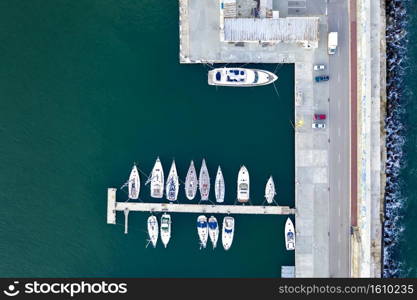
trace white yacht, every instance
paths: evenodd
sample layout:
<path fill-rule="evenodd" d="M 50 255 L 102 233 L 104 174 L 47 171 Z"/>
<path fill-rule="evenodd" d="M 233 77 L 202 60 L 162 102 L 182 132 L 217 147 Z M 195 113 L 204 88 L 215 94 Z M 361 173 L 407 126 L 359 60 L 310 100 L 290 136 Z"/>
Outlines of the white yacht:
<path fill-rule="evenodd" d="M 188 170 L 185 182 L 185 192 L 187 199 L 192 200 L 194 199 L 197 192 L 198 184 L 198 180 L 195 167 L 193 161 L 191 161 L 190 166 Z"/>
<path fill-rule="evenodd" d="M 287 220 L 285 226 L 285 237 L 286 249 L 289 250 L 294 250 L 295 248 L 295 233 L 294 226 L 290 218 L 287 218 Z"/>
<path fill-rule="evenodd" d="M 161 225 L 160 229 L 161 233 L 161 239 L 164 246 L 166 248 L 168 244 L 171 237 L 171 216 L 168 214 L 164 213 L 161 218 Z"/>
<path fill-rule="evenodd" d="M 128 185 L 128 194 L 130 199 L 137 199 L 139 198 L 140 186 L 140 179 L 137 167 L 135 164 L 132 168 L 129 178 Z"/>
<path fill-rule="evenodd" d="M 201 200 L 208 200 L 209 196 L 210 186 L 210 179 L 208 171 L 205 160 L 203 158 L 202 165 L 200 170 L 199 179 L 199 188 L 201 196 Z"/>
<path fill-rule="evenodd" d="M 179 181 L 175 163 L 175 159 L 172 163 L 168 176 L 166 184 L 166 194 L 167 200 L 172 201 L 176 201 L 177 199 L 178 194 L 179 190 Z"/>
<path fill-rule="evenodd" d="M 207 217 L 203 215 L 200 215 L 197 219 L 197 229 L 200 242 L 200 246 L 203 248 L 206 248 L 208 237 L 208 228 Z"/>
<path fill-rule="evenodd" d="M 208 72 L 208 84 L 211 85 L 223 86 L 238 87 L 251 87 L 265 85 L 269 84 L 277 80 L 278 76 L 273 73 L 268 71 L 256 69 L 238 68 L 227 68 L 217 68 L 212 70 Z"/>
<path fill-rule="evenodd" d="M 268 204 L 272 204 L 274 200 L 274 196 L 276 195 L 275 185 L 272 176 L 270 176 L 267 182 L 265 189 L 265 197 Z"/>
<path fill-rule="evenodd" d="M 215 194 L 216 200 L 219 204 L 220 203 L 224 202 L 225 190 L 225 184 L 224 179 L 220 166 L 218 168 L 216 177 L 215 182 Z"/>
<path fill-rule="evenodd" d="M 239 171 L 238 175 L 237 186 L 237 198 L 238 202 L 243 203 L 249 202 L 250 188 L 249 173 L 245 166 L 242 166 Z"/>
<path fill-rule="evenodd" d="M 151 192 L 151 197 L 156 198 L 161 198 L 163 197 L 164 185 L 164 174 L 161 162 L 159 158 L 158 156 L 151 173 L 151 177 L 150 180 L 151 184 L 150 188 Z"/>
<path fill-rule="evenodd" d="M 149 238 L 149 240 L 152 244 L 155 249 L 157 243 L 159 232 L 158 222 L 156 217 L 153 215 L 152 215 L 148 217 L 147 223 L 147 227 Z"/>
<path fill-rule="evenodd" d="M 213 246 L 213 249 L 215 249 L 217 245 L 219 233 L 219 228 L 217 220 L 214 216 L 212 216 L 209 218 L 208 225 L 209 236 Z"/>
<path fill-rule="evenodd" d="M 229 250 L 232 244 L 234 235 L 234 229 L 235 225 L 234 218 L 229 216 L 225 216 L 227 217 L 224 217 L 222 227 L 222 240 L 223 246 L 225 250 Z"/>

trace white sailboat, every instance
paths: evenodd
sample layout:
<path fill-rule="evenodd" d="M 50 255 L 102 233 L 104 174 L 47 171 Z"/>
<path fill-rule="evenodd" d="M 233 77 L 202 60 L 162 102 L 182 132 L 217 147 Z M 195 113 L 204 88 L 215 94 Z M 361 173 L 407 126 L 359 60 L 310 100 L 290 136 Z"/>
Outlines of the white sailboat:
<path fill-rule="evenodd" d="M 137 199 L 139 198 L 140 186 L 140 179 L 137 167 L 135 164 L 132 168 L 129 178 L 128 185 L 128 193 L 129 199 Z"/>
<path fill-rule="evenodd" d="M 220 203 L 224 202 L 225 190 L 225 185 L 224 178 L 220 167 L 219 165 L 217 172 L 215 182 L 215 194 L 216 200 L 219 204 Z"/>
<path fill-rule="evenodd" d="M 290 218 L 287 218 L 287 220 L 285 226 L 285 237 L 286 249 L 289 250 L 294 250 L 295 248 L 295 233 L 294 226 Z"/>
<path fill-rule="evenodd" d="M 210 179 L 208 171 L 205 160 L 203 158 L 202 165 L 200 170 L 199 179 L 199 188 L 201 196 L 201 200 L 208 200 L 209 196 L 210 186 Z"/>
<path fill-rule="evenodd" d="M 167 200 L 172 201 L 176 201 L 177 199 L 178 194 L 179 190 L 179 181 L 175 163 L 175 160 L 173 160 L 168 176 L 166 184 L 166 194 Z"/>
<path fill-rule="evenodd" d="M 152 215 L 148 217 L 147 223 L 147 227 L 149 238 L 149 240 L 152 244 L 155 249 L 157 243 L 159 232 L 158 223 L 157 218 L 153 215 Z"/>
<path fill-rule="evenodd" d="M 238 202 L 243 203 L 245 203 L 249 201 L 250 189 L 250 184 L 249 175 L 248 171 L 245 166 L 242 166 L 239 171 L 238 175 L 237 186 L 237 198 Z"/>
<path fill-rule="evenodd" d="M 276 194 L 275 186 L 272 175 L 270 176 L 267 182 L 265 189 L 265 197 L 268 204 L 272 204 L 274 201 L 274 197 Z"/>
<path fill-rule="evenodd" d="M 170 240 L 171 236 L 171 216 L 168 214 L 164 213 L 161 218 L 161 225 L 160 229 L 161 233 L 161 239 L 164 246 L 166 248 Z"/>
<path fill-rule="evenodd" d="M 219 233 L 219 228 L 217 220 L 214 216 L 212 216 L 209 218 L 208 225 L 209 236 L 213 246 L 213 249 L 215 249 L 217 245 Z"/>
<path fill-rule="evenodd" d="M 201 247 L 204 248 L 206 248 L 208 237 L 208 228 L 207 217 L 203 215 L 200 215 L 197 219 L 197 229 Z"/>
<path fill-rule="evenodd" d="M 151 173 L 151 177 L 150 180 L 151 184 L 150 188 L 151 192 L 151 197 L 154 198 L 161 198 L 163 197 L 164 185 L 164 174 L 161 162 L 159 158 L 158 156 Z"/>
<path fill-rule="evenodd" d="M 234 233 L 235 222 L 233 217 L 227 216 L 223 218 L 222 231 L 222 243 L 225 250 L 229 250 L 231 246 L 233 241 Z"/>
<path fill-rule="evenodd" d="M 192 162 L 191 160 L 190 166 L 188 170 L 185 182 L 185 192 L 187 199 L 192 200 L 194 199 L 197 192 L 198 184 L 198 180 L 196 171 L 193 160 Z"/>
<path fill-rule="evenodd" d="M 251 87 L 265 85 L 269 84 L 277 80 L 279 78 L 273 73 L 268 71 L 256 69 L 238 68 L 225 68 L 216 68 L 208 72 L 208 84 L 211 85 L 221 86 L 240 87 Z"/>

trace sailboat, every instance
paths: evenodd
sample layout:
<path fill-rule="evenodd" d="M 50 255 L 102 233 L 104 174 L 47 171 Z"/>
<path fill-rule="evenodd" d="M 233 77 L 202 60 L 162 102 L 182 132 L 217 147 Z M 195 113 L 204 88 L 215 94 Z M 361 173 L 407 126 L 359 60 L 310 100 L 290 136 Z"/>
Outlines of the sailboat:
<path fill-rule="evenodd" d="M 215 182 L 215 194 L 216 200 L 219 204 L 220 203 L 224 202 L 225 190 L 225 185 L 224 178 L 220 167 L 219 165 L 217 172 Z"/>
<path fill-rule="evenodd" d="M 203 215 L 200 215 L 197 219 L 197 229 L 201 247 L 204 248 L 206 248 L 208 237 L 208 228 L 207 217 Z"/>
<path fill-rule="evenodd" d="M 276 195 L 275 185 L 272 176 L 270 176 L 267 182 L 265 189 L 265 197 L 268 204 L 272 204 L 274 200 L 274 196 Z"/>
<path fill-rule="evenodd" d="M 136 164 L 133 165 L 129 178 L 128 185 L 128 193 L 129 199 L 137 199 L 139 198 L 140 186 L 140 179 L 137 167 L 136 168 Z"/>
<path fill-rule="evenodd" d="M 249 187 L 250 187 L 249 174 L 247 168 L 244 166 L 242 166 L 239 171 L 238 175 L 237 186 L 237 198 L 238 202 L 243 203 L 245 203 L 249 201 L 250 190 Z"/>
<path fill-rule="evenodd" d="M 290 218 L 287 218 L 287 220 L 285 226 L 285 237 L 286 249 L 289 250 L 294 250 L 295 248 L 295 233 L 294 226 Z"/>
<path fill-rule="evenodd" d="M 192 200 L 193 200 L 197 192 L 198 184 L 198 180 L 195 167 L 193 161 L 191 161 L 190 166 L 188 170 L 185 182 L 185 192 L 187 199 Z"/>
<path fill-rule="evenodd" d="M 208 200 L 210 188 L 210 180 L 209 176 L 208 171 L 205 160 L 203 158 L 202 165 L 200 170 L 199 179 L 199 188 L 201 196 L 201 200 Z"/>
<path fill-rule="evenodd" d="M 214 216 L 212 216 L 209 218 L 208 225 L 209 236 L 213 246 L 213 249 L 215 249 L 217 245 L 219 233 L 219 228 L 217 220 Z"/>
<path fill-rule="evenodd" d="M 164 185 L 164 174 L 161 162 L 159 158 L 158 156 L 151 173 L 151 177 L 150 180 L 151 184 L 150 188 L 151 192 L 151 197 L 156 198 L 161 198 L 163 197 Z"/>
<path fill-rule="evenodd" d="M 226 216 L 223 220 L 222 229 L 222 243 L 225 250 L 229 250 L 232 244 L 234 235 L 234 229 L 235 225 L 234 218 L 230 216 Z"/>
<path fill-rule="evenodd" d="M 166 184 L 166 194 L 167 200 L 172 201 L 176 201 L 177 199 L 179 188 L 179 181 L 175 163 L 175 160 L 173 160 L 168 176 Z"/>
<path fill-rule="evenodd" d="M 152 215 L 148 217 L 147 223 L 147 227 L 149 238 L 149 240 L 152 244 L 155 249 L 157 243 L 159 232 L 158 223 L 157 218 L 153 215 Z"/>
<path fill-rule="evenodd" d="M 170 240 L 171 236 L 171 216 L 168 214 L 164 213 L 161 218 L 161 225 L 160 229 L 161 233 L 161 239 L 164 246 L 166 248 Z"/>

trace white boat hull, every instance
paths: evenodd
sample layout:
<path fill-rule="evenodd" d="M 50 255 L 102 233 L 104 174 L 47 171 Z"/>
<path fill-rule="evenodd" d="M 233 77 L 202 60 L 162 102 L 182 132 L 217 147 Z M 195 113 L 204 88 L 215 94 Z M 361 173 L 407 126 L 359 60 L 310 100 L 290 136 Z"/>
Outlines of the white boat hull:
<path fill-rule="evenodd" d="M 219 204 L 220 203 L 224 202 L 225 190 L 225 185 L 224 178 L 220 167 L 219 165 L 215 181 L 215 194 L 216 200 Z"/>
<path fill-rule="evenodd" d="M 222 227 L 222 242 L 223 246 L 226 251 L 229 250 L 233 242 L 234 234 L 235 222 L 233 217 L 227 216 L 228 217 L 224 217 Z"/>
<path fill-rule="evenodd" d="M 265 188 L 265 198 L 268 204 L 272 204 L 274 200 L 274 196 L 276 195 L 275 185 L 272 176 L 269 177 L 271 178 L 269 178 Z"/>
<path fill-rule="evenodd" d="M 153 215 L 149 217 L 147 223 L 147 228 L 148 232 L 149 240 L 152 244 L 154 248 L 156 247 L 159 234 L 159 230 L 157 218 Z"/>
<path fill-rule="evenodd" d="M 185 184 L 185 193 L 188 200 L 192 200 L 194 199 L 197 192 L 198 184 L 198 180 L 196 171 L 193 160 L 191 163 L 187 173 Z"/>
<path fill-rule="evenodd" d="M 200 242 L 200 244 L 202 248 L 206 248 L 207 243 L 208 239 L 208 228 L 207 217 L 203 215 L 200 215 L 197 219 L 197 230 Z"/>
<path fill-rule="evenodd" d="M 170 169 L 166 184 L 166 194 L 167 200 L 172 201 L 176 201 L 178 196 L 179 188 L 179 181 L 175 163 L 175 161 L 173 161 Z"/>
<path fill-rule="evenodd" d="M 238 202 L 243 203 L 245 203 L 249 201 L 250 197 L 250 183 L 249 174 L 247 168 L 244 166 L 242 166 L 239 171 L 238 175 L 237 188 L 237 198 Z"/>
<path fill-rule="evenodd" d="M 210 183 L 210 179 L 208 171 L 205 160 L 203 158 L 202 165 L 200 170 L 199 179 L 199 188 L 201 196 L 201 200 L 203 200 L 205 201 L 209 199 Z"/>
<path fill-rule="evenodd" d="M 140 179 L 137 167 L 134 165 L 132 169 L 129 177 L 128 188 L 128 195 L 130 199 L 134 199 L 135 200 L 139 198 L 140 186 Z"/>
<path fill-rule="evenodd" d="M 211 216 L 209 219 L 208 224 L 209 236 L 214 249 L 216 248 L 218 240 L 219 234 L 219 226 L 217 220 L 214 216 Z"/>
<path fill-rule="evenodd" d="M 171 236 L 171 216 L 168 214 L 163 214 L 161 218 L 161 226 L 160 230 L 161 240 L 165 248 L 166 248 L 170 240 Z"/>
<path fill-rule="evenodd" d="M 295 231 L 294 226 L 290 218 L 287 218 L 287 220 L 285 226 L 285 235 L 286 249 L 290 251 L 295 249 Z"/>
<path fill-rule="evenodd" d="M 271 72 L 263 70 L 256 69 L 238 68 L 217 68 L 208 72 L 208 84 L 211 85 L 221 86 L 238 87 L 252 87 L 266 85 L 272 83 L 278 79 L 277 75 Z"/>
<path fill-rule="evenodd" d="M 150 188 L 151 192 L 151 197 L 154 198 L 161 198 L 163 197 L 164 187 L 164 174 L 163 170 L 162 165 L 159 158 L 157 158 L 157 159 L 151 173 L 151 184 Z"/>

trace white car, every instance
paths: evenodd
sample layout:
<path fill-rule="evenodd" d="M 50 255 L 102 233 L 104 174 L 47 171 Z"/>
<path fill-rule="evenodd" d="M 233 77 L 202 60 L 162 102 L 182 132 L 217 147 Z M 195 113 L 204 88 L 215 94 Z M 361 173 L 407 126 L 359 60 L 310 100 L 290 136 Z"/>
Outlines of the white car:
<path fill-rule="evenodd" d="M 312 123 L 312 128 L 319 129 L 324 129 L 325 127 L 325 123 Z"/>
<path fill-rule="evenodd" d="M 324 70 L 325 70 L 326 66 L 322 64 L 320 65 L 314 65 L 314 67 L 313 67 L 315 71 Z"/>

